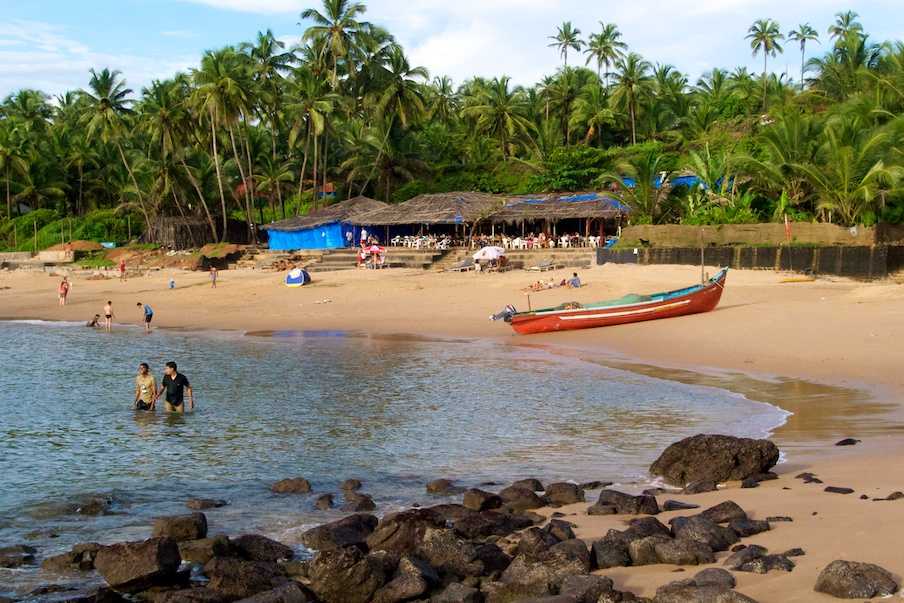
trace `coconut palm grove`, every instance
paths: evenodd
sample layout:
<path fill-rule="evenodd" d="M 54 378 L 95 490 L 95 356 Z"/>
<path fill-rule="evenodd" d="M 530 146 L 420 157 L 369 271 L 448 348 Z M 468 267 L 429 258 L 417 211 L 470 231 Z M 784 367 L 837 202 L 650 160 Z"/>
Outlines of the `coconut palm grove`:
<path fill-rule="evenodd" d="M 562 59 L 557 71 L 528 87 L 516 85 L 504 74 L 459 82 L 411 63 L 391 33 L 371 20 L 365 3 L 325 0 L 321 8 L 302 12 L 297 46 L 288 47 L 267 30 L 252 40 L 205 52 L 195 68 L 137 90 L 129 86 L 128 75 L 99 65 L 86 74 L 84 88 L 52 97 L 39 90 L 20 89 L 0 103 L 0 247 L 25 249 L 59 242 L 61 227 L 73 239 L 132 239 L 162 216 L 202 218 L 215 240 L 222 240 L 230 219 L 256 225 L 304 213 L 333 200 L 363 195 L 395 203 L 426 192 L 477 191 L 500 193 L 613 190 L 632 208 L 631 223 L 725 224 L 791 220 L 830 222 L 845 226 L 904 221 L 904 148 L 904 42 L 873 40 L 853 12 L 839 13 L 828 31 L 761 18 L 736 36 L 762 63 L 762 72 L 714 67 L 695 82 L 668 63 L 634 53 L 615 23 L 600 22 L 598 31 L 581 31 L 568 22 L 553 28 L 545 44 Z M 800 73 L 775 75 L 769 68 L 780 52 L 800 58 Z M 696 175 L 694 187 L 669 185 L 677 175 Z"/>

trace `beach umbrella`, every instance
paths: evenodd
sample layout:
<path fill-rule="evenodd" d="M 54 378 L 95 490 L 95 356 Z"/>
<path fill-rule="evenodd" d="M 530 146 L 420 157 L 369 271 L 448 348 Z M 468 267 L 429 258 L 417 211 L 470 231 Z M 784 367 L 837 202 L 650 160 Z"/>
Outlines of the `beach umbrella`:
<path fill-rule="evenodd" d="M 493 260 L 497 260 L 501 257 L 505 256 L 505 251 L 503 248 L 496 246 L 486 246 L 473 254 L 473 259 L 477 261 Z"/>
<path fill-rule="evenodd" d="M 368 251 L 372 254 L 381 254 L 385 253 L 385 248 L 382 247 L 378 245 L 371 245 L 368 249 Z"/>

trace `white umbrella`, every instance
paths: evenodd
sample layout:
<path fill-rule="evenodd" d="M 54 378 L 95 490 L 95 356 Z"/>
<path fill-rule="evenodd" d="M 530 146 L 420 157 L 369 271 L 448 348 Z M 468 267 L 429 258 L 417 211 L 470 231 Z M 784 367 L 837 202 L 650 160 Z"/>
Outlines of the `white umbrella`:
<path fill-rule="evenodd" d="M 489 260 L 497 260 L 501 257 L 505 256 L 505 251 L 503 248 L 496 246 L 487 246 L 473 254 L 473 259 L 478 261 Z"/>

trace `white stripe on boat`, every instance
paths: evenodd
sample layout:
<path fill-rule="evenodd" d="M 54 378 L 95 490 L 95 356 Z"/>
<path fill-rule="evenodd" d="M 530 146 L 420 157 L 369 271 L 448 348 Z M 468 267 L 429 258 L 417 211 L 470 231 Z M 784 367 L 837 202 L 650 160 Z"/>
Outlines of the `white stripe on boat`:
<path fill-rule="evenodd" d="M 571 316 L 561 316 L 561 320 L 579 320 L 625 316 L 650 313 L 662 310 L 689 304 L 692 300 L 685 300 L 663 305 L 653 308 L 642 308 L 635 310 L 587 315 Z"/>
<path fill-rule="evenodd" d="M 551 310 L 537 311 L 532 314 L 536 315 L 559 314 L 568 313 L 585 312 L 589 310 L 602 310 L 603 308 L 582 307 L 566 310 Z M 615 309 L 628 307 L 643 306 L 660 303 L 665 299 L 662 296 L 648 301 L 638 302 L 608 306 L 604 307 L 607 309 Z"/>

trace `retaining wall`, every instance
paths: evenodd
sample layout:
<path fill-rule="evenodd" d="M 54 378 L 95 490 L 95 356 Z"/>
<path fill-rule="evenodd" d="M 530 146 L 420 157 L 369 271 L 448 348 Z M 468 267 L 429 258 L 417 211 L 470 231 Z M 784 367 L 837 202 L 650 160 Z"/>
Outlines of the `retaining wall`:
<path fill-rule="evenodd" d="M 777 246 L 787 245 L 784 225 L 780 223 L 701 226 L 679 225 L 643 225 L 624 227 L 621 234 L 621 243 L 632 247 L 641 245 L 641 238 L 653 247 L 700 247 L 701 243 L 705 246 Z M 850 246 L 870 246 L 883 243 L 904 242 L 904 227 L 883 224 L 878 227 L 861 227 L 846 228 L 831 224 L 819 223 L 792 223 L 791 227 L 792 243 L 802 245 L 825 246 L 841 245 Z"/>

